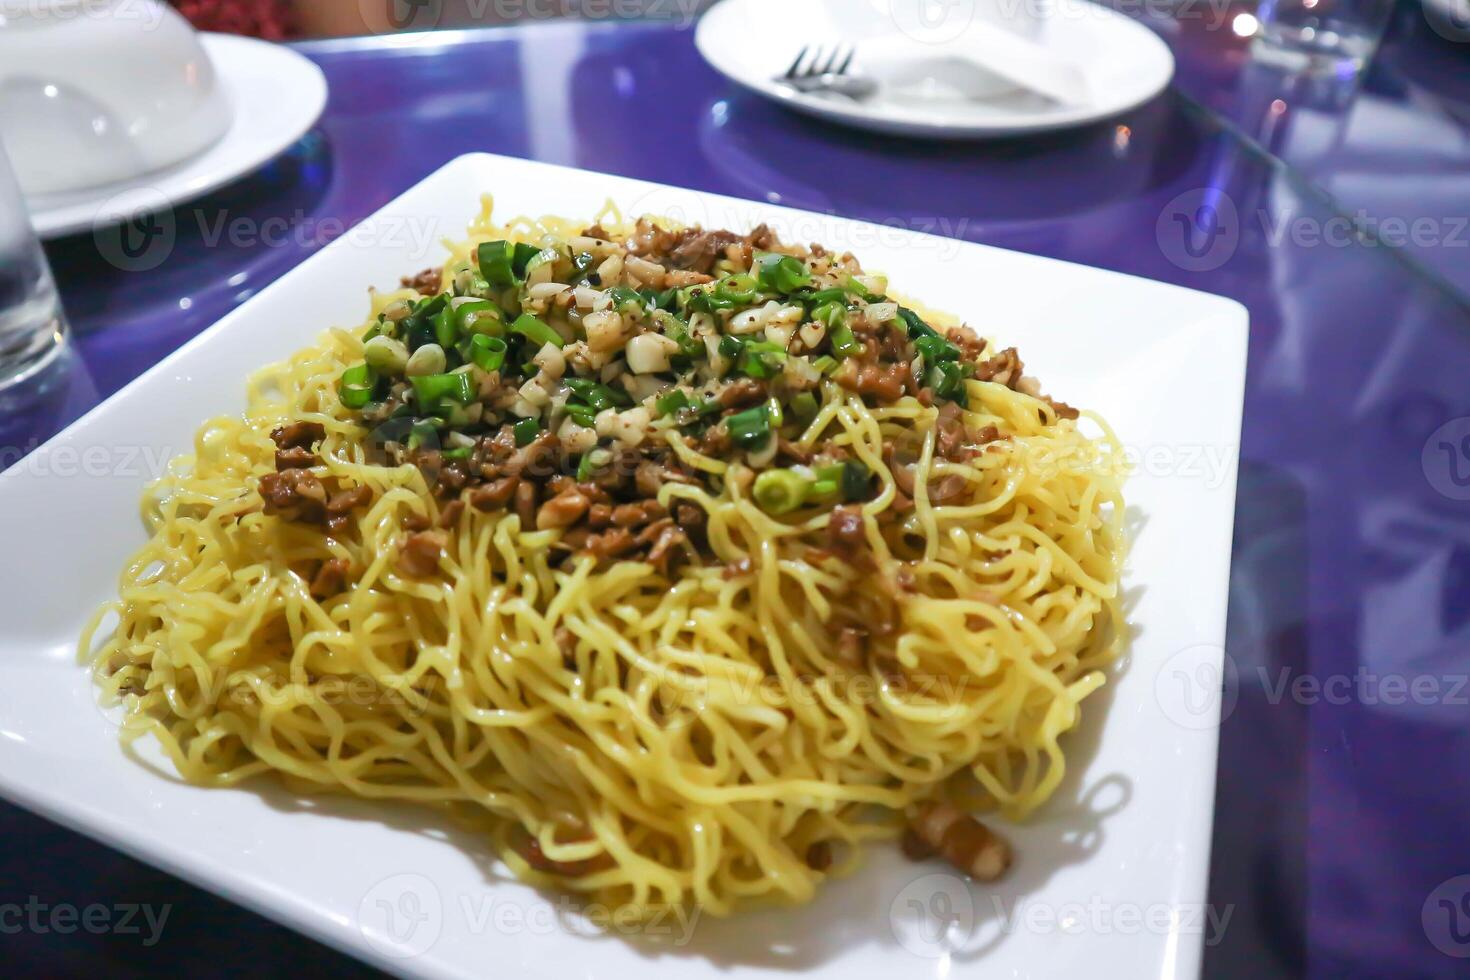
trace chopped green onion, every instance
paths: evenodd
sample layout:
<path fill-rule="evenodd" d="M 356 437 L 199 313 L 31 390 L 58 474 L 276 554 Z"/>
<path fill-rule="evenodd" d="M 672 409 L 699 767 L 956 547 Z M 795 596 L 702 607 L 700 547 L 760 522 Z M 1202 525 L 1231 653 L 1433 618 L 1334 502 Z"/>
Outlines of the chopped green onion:
<path fill-rule="evenodd" d="M 464 405 L 474 401 L 476 393 L 470 374 L 463 372 L 418 376 L 411 379 L 419 405 L 427 410 L 439 406 L 446 399 L 451 399 Z"/>
<path fill-rule="evenodd" d="M 835 372 L 840 367 L 840 363 L 836 358 L 829 355 L 823 355 L 812 361 L 812 366 L 824 375 L 829 375 Z"/>
<path fill-rule="evenodd" d="M 787 357 L 786 352 L 782 346 L 773 342 L 762 341 L 745 343 L 736 365 L 738 371 L 746 376 L 757 379 L 769 379 L 780 371 Z"/>
<path fill-rule="evenodd" d="M 756 301 L 759 284 L 755 277 L 741 272 L 721 280 L 715 286 L 715 297 L 722 301 L 741 306 L 750 305 Z"/>
<path fill-rule="evenodd" d="M 677 315 L 661 309 L 656 309 L 654 313 L 654 322 L 666 336 L 678 345 L 681 355 L 690 358 L 700 358 L 706 355 L 706 348 L 703 342 L 693 336 L 686 321 L 680 319 Z"/>
<path fill-rule="evenodd" d="M 513 248 L 512 259 L 512 271 L 518 279 L 524 279 L 530 269 L 547 261 L 554 261 L 558 254 L 554 248 L 542 249 L 526 243 L 516 243 Z"/>
<path fill-rule="evenodd" d="M 938 336 L 937 332 L 924 321 L 913 310 L 900 306 L 898 310 L 900 319 L 905 323 L 910 337 L 914 339 L 924 336 Z"/>
<path fill-rule="evenodd" d="M 447 350 L 457 342 L 459 335 L 459 329 L 455 310 L 451 306 L 447 306 L 436 314 L 433 320 L 435 340 L 439 345 Z"/>
<path fill-rule="evenodd" d="M 629 287 L 619 285 L 612 287 L 607 291 L 614 309 L 621 313 L 642 311 L 646 309 L 646 300 L 639 292 Z"/>
<path fill-rule="evenodd" d="M 591 428 L 595 425 L 595 411 L 587 406 L 570 404 L 566 406 L 567 415 L 577 424 L 584 427 Z"/>
<path fill-rule="evenodd" d="M 954 361 L 960 359 L 960 352 L 958 348 L 942 337 L 936 334 L 919 336 L 913 340 L 915 347 L 922 355 L 926 363 L 931 365 L 944 361 Z"/>
<path fill-rule="evenodd" d="M 365 363 L 347 369 L 341 377 L 338 388 L 339 397 L 344 407 L 351 409 L 361 409 L 373 400 L 373 393 L 378 381 L 378 373 Z"/>
<path fill-rule="evenodd" d="M 768 418 L 772 429 L 778 429 L 784 422 L 784 413 L 781 405 L 778 399 L 771 397 L 766 404 Z"/>
<path fill-rule="evenodd" d="M 723 335 L 718 344 L 718 352 L 724 357 L 731 359 L 737 359 L 744 350 L 746 342 L 737 336 L 731 335 Z"/>
<path fill-rule="evenodd" d="M 579 482 L 585 482 L 591 478 L 598 468 L 593 452 L 589 451 L 583 455 L 579 463 L 576 473 L 576 480 Z"/>
<path fill-rule="evenodd" d="M 760 286 L 765 291 L 778 293 L 784 295 L 794 292 L 811 281 L 811 276 L 803 262 L 793 257 L 769 252 L 761 252 L 754 255 L 754 265 L 757 271 Z"/>
<path fill-rule="evenodd" d="M 793 417 L 806 423 L 817 416 L 820 407 L 815 395 L 809 391 L 798 393 L 792 400 L 790 406 Z"/>
<path fill-rule="evenodd" d="M 509 243 L 503 240 L 483 243 L 478 247 L 477 256 L 480 273 L 490 286 L 500 289 L 508 288 L 516 284 L 516 276 L 513 266 L 513 253 Z"/>
<path fill-rule="evenodd" d="M 658 398 L 655 403 L 656 416 L 661 418 L 688 407 L 690 402 L 686 394 L 679 388 L 674 390 Z"/>
<path fill-rule="evenodd" d="M 498 371 L 503 366 L 507 352 L 507 344 L 503 339 L 482 334 L 474 334 L 469 339 L 469 360 L 484 371 L 489 372 Z"/>
<path fill-rule="evenodd" d="M 568 378 L 564 381 L 571 391 L 598 412 L 614 407 L 630 407 L 633 403 L 631 398 L 627 393 L 589 379 L 581 378 Z"/>
<path fill-rule="evenodd" d="M 373 323 L 363 335 L 362 340 L 365 342 L 379 336 L 382 332 L 382 321 L 378 321 Z"/>
<path fill-rule="evenodd" d="M 497 333 L 504 329 L 499 324 L 500 316 L 495 304 L 488 300 L 476 299 L 460 303 L 453 308 L 454 324 L 461 333 Z"/>
<path fill-rule="evenodd" d="M 790 469 L 771 469 L 763 472 L 756 478 L 753 487 L 753 497 L 757 505 L 768 514 L 777 515 L 788 513 L 800 507 L 805 500 L 811 483 Z"/>
<path fill-rule="evenodd" d="M 471 458 L 473 451 L 473 447 L 467 446 L 441 452 L 442 458 L 449 460 L 462 461 L 466 461 Z"/>
<path fill-rule="evenodd" d="M 936 397 L 952 401 L 963 407 L 967 407 L 968 399 L 965 383 L 966 377 L 963 365 L 952 361 L 945 361 L 932 366 L 925 374 L 925 384 L 933 390 Z"/>
<path fill-rule="evenodd" d="M 859 462 L 849 460 L 842 464 L 841 486 L 843 498 L 849 502 L 865 499 L 868 495 L 872 475 L 866 466 Z"/>
<path fill-rule="evenodd" d="M 513 424 L 512 429 L 517 446 L 525 446 L 532 442 L 540 431 L 540 425 L 538 420 L 534 418 L 524 418 Z"/>
<path fill-rule="evenodd" d="M 844 302 L 826 302 L 815 308 L 812 313 L 812 319 L 822 324 L 830 330 L 834 330 L 840 326 L 846 325 L 847 319 L 847 310 Z"/>
<path fill-rule="evenodd" d="M 524 336 L 533 344 L 536 350 L 549 343 L 559 348 L 563 347 L 566 341 L 549 326 L 531 314 L 523 314 L 513 322 L 510 329 L 512 333 Z"/>
<path fill-rule="evenodd" d="M 845 359 L 856 355 L 862 352 L 864 348 L 862 343 L 858 341 L 850 327 L 845 323 L 840 323 L 829 332 L 832 349 L 837 356 Z"/>
<path fill-rule="evenodd" d="M 426 441 L 437 441 L 437 433 L 433 424 L 425 420 L 420 420 L 413 423 L 406 443 L 408 450 L 416 450 L 422 447 Z"/>
<path fill-rule="evenodd" d="M 747 410 L 730 415 L 725 420 L 727 431 L 733 444 L 741 448 L 750 449 L 760 449 L 770 440 L 772 424 L 767 404 L 762 404 Z"/>

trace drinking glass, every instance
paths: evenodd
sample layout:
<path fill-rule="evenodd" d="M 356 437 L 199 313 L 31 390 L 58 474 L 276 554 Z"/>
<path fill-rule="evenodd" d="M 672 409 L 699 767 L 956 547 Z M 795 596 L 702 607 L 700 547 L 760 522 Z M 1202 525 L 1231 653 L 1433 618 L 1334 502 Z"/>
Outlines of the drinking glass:
<path fill-rule="evenodd" d="M 37 375 L 53 362 L 65 343 L 67 328 L 47 259 L 31 226 L 26 206 L 4 151 L 0 146 L 0 391 L 5 391 Z"/>
<path fill-rule="evenodd" d="M 1362 71 L 1371 59 L 1382 36 L 1393 6 L 1392 0 L 1262 0 L 1256 14 L 1261 28 L 1253 44 L 1253 55 L 1262 61 L 1294 72 L 1356 75 Z"/>

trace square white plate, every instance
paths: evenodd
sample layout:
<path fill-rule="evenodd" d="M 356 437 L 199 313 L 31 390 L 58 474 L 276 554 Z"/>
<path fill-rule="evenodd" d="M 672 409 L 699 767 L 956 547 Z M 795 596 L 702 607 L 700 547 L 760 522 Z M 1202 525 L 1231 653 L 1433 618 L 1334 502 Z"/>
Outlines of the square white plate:
<path fill-rule="evenodd" d="M 1220 703 L 1209 696 L 1221 664 L 1247 329 L 1244 308 L 1226 299 L 1070 264 L 884 227 L 498 156 L 458 158 L 271 286 L 0 477 L 10 556 L 0 605 L 0 793 L 24 806 L 386 969 L 409 975 L 621 978 L 811 976 L 849 979 L 965 973 L 999 977 L 1188 977 L 1198 973 L 1202 942 L 1216 933 L 1204 914 Z M 1112 684 L 1084 706 L 1085 723 L 1067 742 L 1072 767 L 1065 788 L 1032 824 L 1003 828 L 1017 846 L 1018 866 L 999 887 L 969 887 L 937 865 L 912 865 L 880 846 L 857 877 L 830 884 L 805 908 L 663 924 L 662 947 L 640 938 L 597 933 L 562 900 L 508 880 L 478 840 L 449 829 L 430 812 L 337 799 L 300 801 L 268 781 L 235 791 L 196 789 L 126 758 L 73 650 L 86 617 L 113 592 L 121 564 L 146 539 L 137 514 L 140 493 L 168 456 L 189 449 L 195 428 L 208 417 L 243 409 L 245 373 L 309 343 L 324 327 L 362 321 L 368 285 L 393 286 L 399 276 L 438 262 L 440 238 L 461 238 L 484 190 L 496 193 L 501 217 L 521 212 L 592 216 L 610 196 L 625 208 L 742 230 L 766 221 L 787 239 L 852 249 L 869 268 L 888 272 L 896 290 L 962 315 L 985 334 L 1016 345 L 1049 393 L 1101 411 L 1139 458 L 1126 492 L 1135 533 L 1126 579 L 1137 635 Z"/>

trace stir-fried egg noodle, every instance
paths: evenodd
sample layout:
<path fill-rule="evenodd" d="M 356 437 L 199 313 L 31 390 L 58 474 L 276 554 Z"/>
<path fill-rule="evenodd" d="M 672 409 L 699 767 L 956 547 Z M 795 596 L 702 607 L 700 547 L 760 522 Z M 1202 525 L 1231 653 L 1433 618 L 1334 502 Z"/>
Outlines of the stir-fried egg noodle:
<path fill-rule="evenodd" d="M 830 505 L 773 516 L 752 499 L 747 461 L 707 454 L 672 427 L 649 431 L 695 479 L 663 483 L 657 500 L 666 510 L 690 503 L 703 511 L 704 557 L 669 564 L 568 554 L 554 546 L 565 529 L 528 527 L 514 509 L 454 508 L 436 572 L 411 576 L 397 562 L 406 523 L 437 524 L 447 508 L 417 466 L 375 460 L 365 424 L 339 402 L 339 378 L 365 355 L 362 328 L 328 330 L 311 346 L 252 375 L 244 415 L 209 420 L 142 503 L 150 539 L 122 571 L 118 598 L 99 611 L 81 644 L 108 702 L 126 703 L 125 743 L 151 734 L 187 781 L 217 788 L 275 772 L 292 788 L 436 805 L 478 828 L 516 875 L 619 907 L 695 906 L 722 915 L 749 900 L 808 901 L 826 877 L 854 867 L 867 840 L 895 838 L 918 805 L 940 798 L 963 800 L 966 810 L 1020 820 L 1053 795 L 1064 775 L 1063 736 L 1078 723 L 1081 703 L 1101 686 L 1124 638 L 1118 585 L 1123 549 L 1119 444 L 1099 417 L 1061 418 L 1049 401 L 997 381 L 968 380 L 964 427 L 994 434 L 971 458 L 945 459 L 936 451 L 937 406 L 909 396 L 881 405 L 827 379 L 815 390 L 818 410 L 790 440 L 795 449 L 832 446 L 873 475 L 871 498 L 860 501 L 862 561 L 829 548 Z M 272 430 L 302 420 L 322 427 L 315 472 L 339 485 L 368 487 L 371 501 L 332 531 L 264 512 L 256 486 L 275 468 Z M 551 217 L 494 223 L 488 197 L 482 214 L 444 264 L 445 281 L 473 262 L 477 244 L 494 239 L 536 244 L 583 235 L 584 223 Z M 351 586 L 325 597 L 312 593 L 312 570 L 335 559 L 351 570 Z M 912 494 L 902 495 L 890 464 L 893 443 L 910 448 Z M 609 206 L 597 219 L 608 238 L 631 235 L 634 225 Z M 392 302 L 417 296 L 409 288 L 373 294 L 372 324 Z M 935 503 L 931 488 L 948 477 L 964 490 Z M 846 626 L 864 631 L 861 656 L 843 647 Z M 815 847 L 829 848 L 833 862 L 812 862 Z M 931 324 L 958 322 L 924 310 Z M 884 517 L 902 499 L 901 518 Z"/>

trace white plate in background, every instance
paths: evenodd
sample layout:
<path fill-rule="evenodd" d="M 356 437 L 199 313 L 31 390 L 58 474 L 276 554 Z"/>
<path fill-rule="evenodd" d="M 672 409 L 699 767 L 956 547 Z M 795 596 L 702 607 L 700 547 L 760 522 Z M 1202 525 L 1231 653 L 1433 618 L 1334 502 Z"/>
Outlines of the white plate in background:
<path fill-rule="evenodd" d="M 175 165 L 130 180 L 85 190 L 27 197 L 27 204 L 36 233 L 44 240 L 110 226 L 140 215 L 167 210 L 217 189 L 257 169 L 289 148 L 319 119 L 327 100 L 326 77 L 312 61 L 287 47 L 249 38 L 207 33 L 200 36 L 235 116 L 224 135 L 204 151 Z"/>
<path fill-rule="evenodd" d="M 984 976 L 1129 980 L 1195 977 L 1209 923 L 1205 913 L 1220 702 L 1208 696 L 1221 668 L 1247 333 L 1246 311 L 1231 300 L 1082 266 L 871 224 L 505 157 L 477 153 L 455 160 L 310 258 L 0 476 L 0 513 L 7 513 L 7 574 L 0 608 L 0 793 L 15 802 L 385 969 L 411 976 L 687 980 Z M 610 196 L 628 213 L 658 213 L 741 230 L 766 222 L 788 239 L 853 250 L 869 269 L 886 271 L 897 290 L 960 314 L 1006 344 L 1014 343 L 1051 394 L 1103 413 L 1141 462 L 1126 489 L 1133 540 L 1124 581 L 1136 637 L 1106 689 L 1083 704 L 1083 726 L 1066 738 L 1069 774 L 1058 796 L 1026 825 L 997 824 L 1018 852 L 1013 873 L 995 886 L 971 886 L 937 863 L 909 864 L 891 846 L 872 847 L 863 871 L 822 888 L 809 906 L 666 924 L 662 948 L 638 937 L 599 934 L 567 910 L 566 899 L 510 880 L 482 844 L 423 808 L 331 797 L 297 798 L 269 779 L 231 790 L 194 788 L 125 756 L 74 646 L 95 605 L 114 596 L 121 565 L 146 540 L 137 505 L 146 483 L 170 455 L 190 451 L 195 430 L 208 417 L 244 409 L 246 373 L 302 347 L 331 325 L 358 325 L 367 311 L 367 290 L 438 261 L 441 238 L 458 238 L 479 209 L 479 193 L 494 192 L 502 218 L 522 212 L 592 217 Z M 64 515 L 64 534 L 46 515 Z"/>
<path fill-rule="evenodd" d="M 950 139 L 999 138 L 1075 127 L 1105 120 L 1142 105 L 1164 90 L 1173 76 L 1174 58 L 1168 46 L 1146 27 L 1124 15 L 1085 0 L 1050 0 L 1048 15 L 1035 40 L 1081 69 L 1094 99 L 1086 106 L 1066 107 L 1049 104 L 1034 95 L 1018 92 L 977 100 L 900 98 L 883 92 L 861 103 L 829 95 L 799 94 L 773 80 L 786 71 L 803 45 L 831 45 L 851 38 L 851 21 L 842 4 L 815 0 L 721 0 L 702 17 L 696 29 L 696 46 L 711 66 L 738 85 L 801 112 L 836 123 L 894 135 Z M 965 12 L 965 2 L 939 5 L 943 10 Z M 859 43 L 853 71 L 862 71 L 862 47 Z"/>

